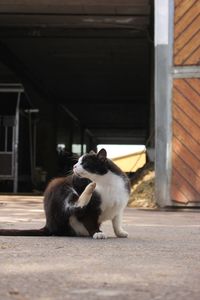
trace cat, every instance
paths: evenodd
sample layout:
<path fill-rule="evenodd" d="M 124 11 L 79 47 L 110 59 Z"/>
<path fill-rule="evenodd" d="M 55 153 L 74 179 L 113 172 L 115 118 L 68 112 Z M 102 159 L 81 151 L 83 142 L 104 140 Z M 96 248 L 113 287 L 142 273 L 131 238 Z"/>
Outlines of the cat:
<path fill-rule="evenodd" d="M 78 161 L 73 167 L 73 174 L 66 177 L 56 178 L 51 181 L 44 192 L 44 208 L 46 219 L 46 226 L 40 229 L 26 230 L 0 229 L 0 235 L 12 235 L 23 236 L 27 235 L 36 236 L 90 236 L 96 239 L 105 239 L 106 235 L 100 230 L 101 223 L 111 219 L 115 235 L 124 238 L 128 237 L 128 233 L 122 229 L 122 222 L 123 212 L 128 202 L 130 191 L 130 185 L 128 177 L 111 160 L 107 158 L 107 153 L 105 149 L 101 149 L 97 154 L 93 151 L 80 157 Z"/>

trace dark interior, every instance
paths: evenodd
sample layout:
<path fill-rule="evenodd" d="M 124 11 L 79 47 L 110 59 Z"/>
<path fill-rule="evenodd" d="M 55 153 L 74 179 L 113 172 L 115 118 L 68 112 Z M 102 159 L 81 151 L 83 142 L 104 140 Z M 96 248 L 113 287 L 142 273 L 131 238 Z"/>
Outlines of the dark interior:
<path fill-rule="evenodd" d="M 39 108 L 39 127 L 37 157 L 38 161 L 46 161 L 41 149 L 42 145 L 50 147 L 57 143 L 80 144 L 81 152 L 85 151 L 83 145 L 88 149 L 93 148 L 98 144 L 145 144 L 153 126 L 153 114 L 151 113 L 153 105 L 153 0 L 115 0 L 109 1 L 73 0 L 51 1 L 39 0 L 19 1 L 8 0 L 0 4 L 0 85 L 21 83 L 24 87 L 28 105 L 32 108 Z M 51 129 L 51 134 L 45 134 L 45 126 Z M 46 145 L 43 139 L 44 133 L 46 137 Z"/>

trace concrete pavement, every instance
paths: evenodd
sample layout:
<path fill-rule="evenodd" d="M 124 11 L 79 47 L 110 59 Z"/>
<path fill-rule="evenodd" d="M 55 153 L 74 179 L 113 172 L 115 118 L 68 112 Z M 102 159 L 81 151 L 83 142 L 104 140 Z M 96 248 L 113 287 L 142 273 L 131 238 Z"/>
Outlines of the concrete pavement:
<path fill-rule="evenodd" d="M 74 300 L 112 299 L 119 300 L 127 299 L 142 300 L 156 299 L 171 300 L 200 300 L 200 211 L 178 211 L 170 212 L 143 210 L 127 209 L 124 218 L 124 229 L 128 231 L 130 235 L 128 239 L 115 239 L 110 222 L 104 224 L 104 230 L 109 238 L 105 240 L 95 240 L 88 238 L 42 237 L 0 237 L 0 300 L 50 300 L 54 299 L 59 300 L 67 299 Z M 41 197 L 12 197 L 0 196 L 0 228 L 38 228 L 44 224 L 44 218 Z"/>

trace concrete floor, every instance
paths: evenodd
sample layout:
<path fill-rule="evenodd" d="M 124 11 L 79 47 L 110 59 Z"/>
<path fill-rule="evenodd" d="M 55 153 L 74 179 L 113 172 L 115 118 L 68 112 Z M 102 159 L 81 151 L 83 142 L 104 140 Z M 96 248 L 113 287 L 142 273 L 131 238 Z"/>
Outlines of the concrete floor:
<path fill-rule="evenodd" d="M 88 238 L 44 237 L 0 237 L 0 300 L 12 299 L 17 300 L 59 300 L 68 299 L 72 300 L 79 299 L 83 300 L 110 299 L 121 300 L 125 299 L 144 300 L 150 299 L 181 300 L 187 299 L 194 300 L 200 299 L 200 211 L 177 211 L 173 212 L 127 209 L 124 218 L 124 227 L 130 234 L 129 239 L 121 239 L 115 238 L 110 223 L 105 223 L 104 230 L 110 238 L 106 240 L 95 240 Z M 0 196 L 0 228 L 38 228 L 44 224 L 44 218 L 41 198 Z"/>

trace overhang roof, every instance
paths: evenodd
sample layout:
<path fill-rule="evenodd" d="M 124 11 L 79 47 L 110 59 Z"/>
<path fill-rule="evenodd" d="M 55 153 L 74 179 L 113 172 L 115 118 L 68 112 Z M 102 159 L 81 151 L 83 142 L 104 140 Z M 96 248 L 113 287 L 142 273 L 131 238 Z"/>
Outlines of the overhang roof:
<path fill-rule="evenodd" d="M 149 105 L 150 47 L 149 29 L 151 8 L 148 0 L 67 0 L 19 0 L 8 0 L 0 4 L 0 51 L 3 65 L 0 69 L 0 81 L 21 80 L 30 84 L 49 101 L 55 101 L 59 103 L 77 117 L 82 125 L 90 130 L 98 139 L 100 143 L 115 142 L 123 143 L 130 142 L 141 142 L 145 139 L 148 125 Z M 9 69 L 13 70 L 17 75 L 13 80 L 13 74 Z"/>

